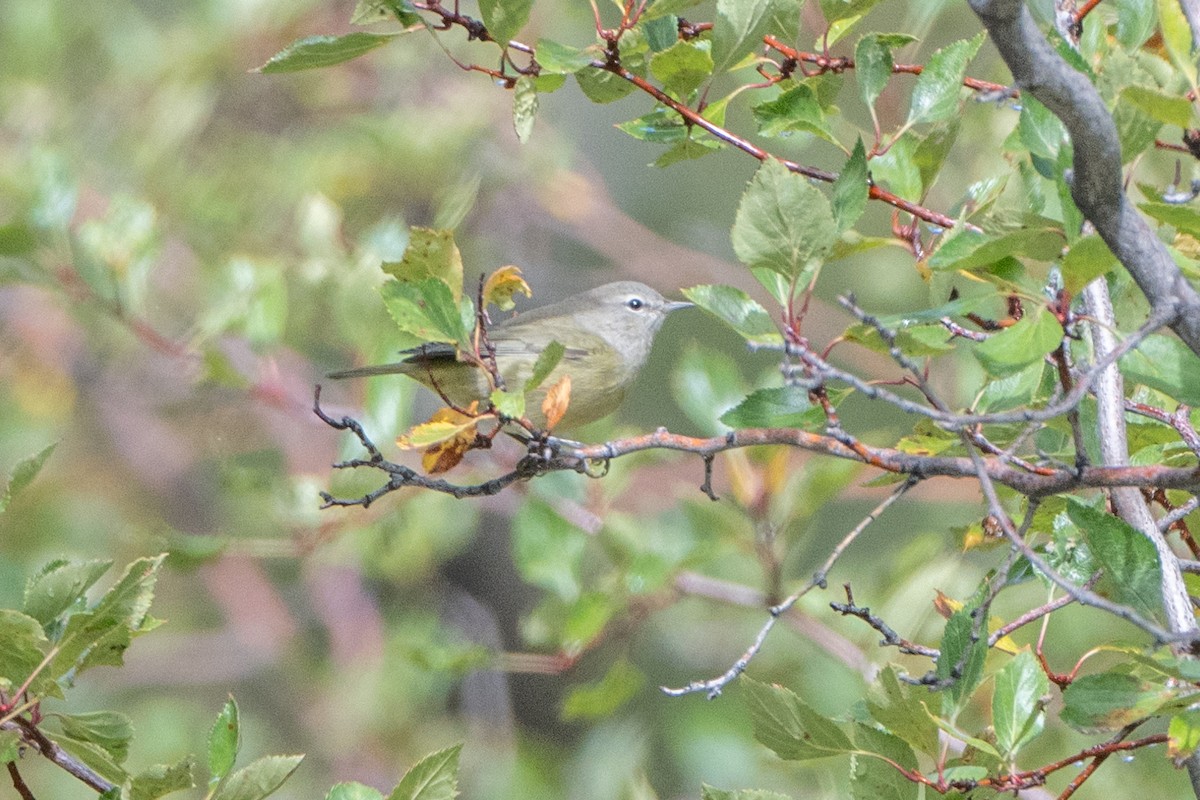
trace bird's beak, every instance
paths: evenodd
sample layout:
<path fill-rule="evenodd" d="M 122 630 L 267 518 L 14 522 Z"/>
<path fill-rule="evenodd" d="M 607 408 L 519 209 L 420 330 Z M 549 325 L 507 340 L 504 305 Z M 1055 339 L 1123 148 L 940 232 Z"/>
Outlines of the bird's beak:
<path fill-rule="evenodd" d="M 667 313 L 686 308 L 693 307 L 693 303 L 686 301 L 670 301 L 665 304 L 665 309 Z"/>

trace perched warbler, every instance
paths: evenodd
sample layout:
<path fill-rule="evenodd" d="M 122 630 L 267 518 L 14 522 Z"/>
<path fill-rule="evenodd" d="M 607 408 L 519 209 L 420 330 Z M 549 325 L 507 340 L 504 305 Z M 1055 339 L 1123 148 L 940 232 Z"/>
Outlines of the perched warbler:
<path fill-rule="evenodd" d="M 559 364 L 528 398 L 527 417 L 538 427 L 546 425 L 541 405 L 547 391 L 564 376 L 571 376 L 570 403 L 559 427 L 577 427 L 615 412 L 649 355 L 654 338 L 669 312 L 693 305 L 683 301 L 669 301 L 653 289 L 639 282 L 622 281 L 603 285 L 554 303 L 527 311 L 489 327 L 487 337 L 494 349 L 497 368 L 508 391 L 519 390 L 529 378 L 538 355 L 555 340 L 565 348 Z M 327 376 L 335 379 L 400 373 L 415 379 L 449 399 L 456 406 L 464 408 L 475 400 L 486 400 L 490 390 L 488 375 L 477 366 L 459 359 L 454 345 L 434 343 L 403 352 L 408 357 L 399 362 L 337 371 Z"/>

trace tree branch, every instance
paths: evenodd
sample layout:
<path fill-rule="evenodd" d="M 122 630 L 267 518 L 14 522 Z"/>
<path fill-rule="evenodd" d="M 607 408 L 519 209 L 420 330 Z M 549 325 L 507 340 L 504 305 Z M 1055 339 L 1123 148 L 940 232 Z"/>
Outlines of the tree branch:
<path fill-rule="evenodd" d="M 969 0 L 1013 75 L 1015 85 L 1038 99 L 1066 125 L 1074 147 L 1074 169 L 1065 175 L 1075 203 L 1131 275 L 1156 311 L 1166 311 L 1170 326 L 1193 351 L 1200 355 L 1200 295 L 1186 280 L 1165 247 L 1129 201 L 1123 190 L 1120 146 L 1115 124 L 1096 88 L 1087 77 L 1070 67 L 1054 50 L 1021 0 Z"/>

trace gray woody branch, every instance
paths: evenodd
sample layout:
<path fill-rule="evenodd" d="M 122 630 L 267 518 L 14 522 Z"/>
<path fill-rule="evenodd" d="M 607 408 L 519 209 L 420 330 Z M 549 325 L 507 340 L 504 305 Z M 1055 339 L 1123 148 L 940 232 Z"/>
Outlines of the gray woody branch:
<path fill-rule="evenodd" d="M 1125 195 L 1122 185 L 1120 147 L 1116 127 L 1101 97 L 1089 79 L 1069 66 L 1054 50 L 1036 24 L 1022 0 L 969 0 L 1013 75 L 1015 85 L 1047 106 L 1065 125 L 1074 146 L 1074 170 L 1068 177 L 1074 202 L 1131 275 L 1156 311 L 1168 313 L 1169 325 L 1193 351 L 1200 355 L 1200 294 L 1187 282 L 1164 246 Z"/>

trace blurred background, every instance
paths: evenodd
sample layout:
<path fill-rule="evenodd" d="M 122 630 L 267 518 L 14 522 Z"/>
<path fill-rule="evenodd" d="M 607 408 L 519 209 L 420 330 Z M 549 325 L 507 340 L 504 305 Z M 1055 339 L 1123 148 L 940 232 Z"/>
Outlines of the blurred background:
<path fill-rule="evenodd" d="M 0 519 L 0 602 L 16 607 L 26 578 L 51 557 L 128 559 L 170 550 L 153 611 L 168 624 L 132 647 L 124 669 L 89 672 L 69 702 L 70 711 L 115 707 L 135 720 L 131 769 L 203 751 L 208 727 L 229 692 L 241 703 L 245 757 L 303 751 L 309 757 L 278 797 L 319 798 L 336 780 L 357 780 L 386 790 L 423 754 L 462 740 L 465 798 L 696 798 L 700 785 L 773 788 L 796 797 L 839 797 L 847 763 L 781 763 L 755 742 L 735 685 L 722 699 L 666 698 L 656 688 L 719 675 L 741 654 L 765 619 L 764 604 L 807 578 L 837 540 L 888 492 L 853 467 L 791 453 L 743 453 L 716 461 L 717 504 L 697 491 L 704 472 L 698 460 L 656 454 L 619 460 L 604 480 L 556 474 L 482 501 L 405 491 L 364 508 L 319 510 L 321 489 L 350 497 L 378 486 L 378 475 L 334 473 L 329 464 L 360 449 L 312 415 L 313 389 L 327 370 L 392 358 L 398 339 L 377 295 L 380 261 L 400 258 L 410 225 L 433 225 L 470 207 L 456 233 L 470 278 L 510 263 L 521 266 L 539 304 L 615 278 L 640 279 L 672 295 L 694 283 L 731 283 L 767 299 L 732 256 L 728 231 L 754 160 L 729 151 L 662 170 L 647 166 L 662 150 L 612 127 L 653 108 L 643 95 L 596 107 L 572 83 L 543 98 L 531 144 L 519 146 L 511 128 L 511 94 L 448 60 L 438 41 L 464 60 L 488 63 L 495 51 L 452 33 L 412 33 L 345 66 L 270 76 L 251 71 L 297 37 L 348 31 L 354 0 L 128 0 L 75 4 L 2 0 L 0 25 L 0 473 L 52 441 L 61 442 L 41 476 Z M 970 485 L 925 486 L 889 512 L 831 577 L 907 636 L 937 635 L 933 590 L 964 598 L 996 557 L 962 551 L 962 534 L 983 512 Z M 717 323 L 692 310 L 672 317 L 634 394 L 618 416 L 579 433 L 589 442 L 664 425 L 684 434 L 718 433 L 717 418 L 753 385 L 779 380 L 770 355 L 749 353 Z M 827 609 L 842 591 L 814 592 L 773 636 L 750 673 L 787 685 L 825 713 L 848 714 L 875 669 L 898 655 L 877 649 L 876 633 Z M 886 246 L 830 266 L 805 332 L 828 342 L 850 321 L 828 301 L 852 288 L 862 306 L 880 314 L 922 307 L 933 295 L 904 249 Z M 358 417 L 389 457 L 416 463 L 391 440 L 435 405 L 399 378 L 325 386 L 325 409 Z M 926 205 L 949 209 L 1016 120 L 1015 112 L 969 103 L 951 165 Z M 870 24 L 922 37 L 918 57 L 978 29 L 961 3 L 884 3 Z M 594 35 L 587 3 L 540 1 L 524 40 L 546 37 L 582 46 Z M 771 142 L 775 152 L 835 171 L 845 159 L 838 149 L 800 134 Z M 522 454 L 503 442 L 451 473 L 461 483 L 497 475 Z M 48 797 L 89 797 L 88 790 L 48 765 L 30 763 L 25 778 Z M 895 415 L 850 403 L 847 418 L 868 439 L 895 440 Z M 1105 770 L 1088 786 L 1160 780 L 1168 769 L 1151 758 Z M 881 107 L 892 125 L 904 116 L 911 82 L 889 88 Z M 871 207 L 859 228 L 886 236 L 890 211 Z M 869 119 L 847 79 L 846 117 L 869 131 Z M 1087 742 L 1071 733 L 1047 737 L 1047 758 Z M 1007 79 L 987 49 L 972 74 Z M 1077 654 L 1068 629 L 1057 631 L 1063 670 Z M 729 127 L 753 131 L 748 109 L 734 105 Z M 888 364 L 847 353 L 848 365 L 868 373 Z M 939 378 L 969 388 L 972 363 Z M 820 32 L 810 8 L 803 46 Z M 704 4 L 688 16 L 712 19 Z"/>

